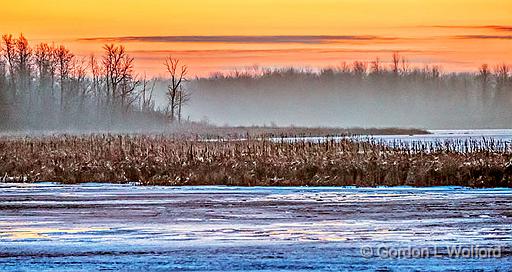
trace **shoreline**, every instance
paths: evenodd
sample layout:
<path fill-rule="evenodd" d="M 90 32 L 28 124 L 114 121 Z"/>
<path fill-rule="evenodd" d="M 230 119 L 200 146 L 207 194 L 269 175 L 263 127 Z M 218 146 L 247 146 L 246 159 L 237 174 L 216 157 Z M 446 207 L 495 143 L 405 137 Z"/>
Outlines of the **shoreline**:
<path fill-rule="evenodd" d="M 278 127 L 266 126 L 225 126 L 223 127 L 205 124 L 191 123 L 173 125 L 169 127 L 158 130 L 103 130 L 99 129 L 85 130 L 24 130 L 0 131 L 0 138 L 5 137 L 28 137 L 32 138 L 41 137 L 62 136 L 66 135 L 73 136 L 106 135 L 114 135 L 153 136 L 158 135 L 183 139 L 213 139 L 217 138 L 238 139 L 246 137 L 251 138 L 276 138 L 283 137 L 287 138 L 300 137 L 330 137 L 360 135 L 428 135 L 432 133 L 427 130 L 414 128 L 395 128 L 391 127 L 379 128 L 367 128 L 353 127 L 349 128 L 327 127 L 308 127 L 282 126 Z"/>
<path fill-rule="evenodd" d="M 512 187 L 473 187 L 453 185 L 438 185 L 426 186 L 404 185 L 398 185 L 390 186 L 384 185 L 368 186 L 346 185 L 337 186 L 323 185 L 316 186 L 300 185 L 296 186 L 290 185 L 286 186 L 266 185 L 217 185 L 213 184 L 205 185 L 150 185 L 134 182 L 106 182 L 90 181 L 78 183 L 70 183 L 54 181 L 32 181 L 28 182 L 18 181 L 0 181 L 0 187 L 4 186 L 5 187 L 10 185 L 15 186 L 27 186 L 31 185 L 36 186 L 59 186 L 63 187 L 70 186 L 79 186 L 90 187 L 101 186 L 142 187 L 154 187 L 181 189 L 208 190 L 217 189 L 222 190 L 251 189 L 274 190 L 272 189 L 287 190 L 294 190 L 298 189 L 311 190 L 364 190 L 380 190 L 384 191 L 389 190 L 415 190 L 419 191 L 424 190 L 459 190 L 504 191 L 508 191 L 512 190 Z"/>

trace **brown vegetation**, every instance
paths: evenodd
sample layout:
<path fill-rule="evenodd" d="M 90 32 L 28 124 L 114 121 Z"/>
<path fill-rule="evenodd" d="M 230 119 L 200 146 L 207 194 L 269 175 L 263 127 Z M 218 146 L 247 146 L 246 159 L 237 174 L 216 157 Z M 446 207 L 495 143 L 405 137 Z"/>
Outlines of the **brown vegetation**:
<path fill-rule="evenodd" d="M 195 139 L 212 139 L 221 138 L 226 139 L 271 138 L 317 137 L 344 136 L 367 135 L 411 135 L 430 134 L 428 131 L 419 129 L 409 128 L 347 128 L 325 127 L 300 127 L 292 126 L 288 127 L 268 126 L 238 126 L 234 127 L 230 126 L 225 126 L 221 127 L 202 123 L 189 122 L 189 123 L 179 125 L 168 129 L 166 134 L 176 137 L 181 137 Z"/>
<path fill-rule="evenodd" d="M 429 186 L 440 185 L 454 185 L 478 187 L 512 187 L 511 151 L 509 147 L 494 147 L 490 145 L 481 145 L 470 152 L 458 152 L 456 147 L 447 145 L 427 146 L 413 150 L 391 148 L 376 143 L 345 140 L 317 142 L 295 142 L 260 140 L 226 140 L 208 141 L 186 140 L 163 136 L 90 135 L 86 136 L 59 136 L 36 138 L 1 138 L 0 143 L 0 171 L 4 181 L 49 181 L 69 183 L 90 182 L 139 182 L 145 185 L 237 185 L 248 186 L 263 185 L 286 186 L 290 185 L 327 186 L 356 185 L 360 186 L 395 185 Z"/>

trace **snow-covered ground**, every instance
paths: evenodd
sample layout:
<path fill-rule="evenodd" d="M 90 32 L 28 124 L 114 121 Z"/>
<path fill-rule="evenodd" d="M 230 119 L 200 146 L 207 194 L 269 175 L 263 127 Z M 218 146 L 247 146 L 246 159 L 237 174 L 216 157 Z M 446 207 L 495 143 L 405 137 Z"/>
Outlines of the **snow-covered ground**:
<path fill-rule="evenodd" d="M 143 187 L 131 185 L 98 184 L 64 185 L 48 183 L 31 184 L 0 184 L 0 271 L 38 270 L 89 271 L 102 269 L 125 270 L 208 270 L 213 271 L 252 270 L 268 271 L 279 270 L 385 271 L 389 270 L 402 271 L 407 270 L 430 271 L 461 270 L 508 271 L 512 270 L 512 189 L 472 189 L 456 187 L 413 188 L 405 187 L 384 188 L 228 187 Z M 500 249 L 500 258 L 456 258 L 447 251 L 456 246 L 468 248 L 477 246 L 486 249 Z M 408 248 L 428 249 L 431 255 L 424 257 L 402 258 L 384 258 L 382 249 L 404 249 Z M 371 257 L 363 256 L 360 248 L 372 250 Z"/>

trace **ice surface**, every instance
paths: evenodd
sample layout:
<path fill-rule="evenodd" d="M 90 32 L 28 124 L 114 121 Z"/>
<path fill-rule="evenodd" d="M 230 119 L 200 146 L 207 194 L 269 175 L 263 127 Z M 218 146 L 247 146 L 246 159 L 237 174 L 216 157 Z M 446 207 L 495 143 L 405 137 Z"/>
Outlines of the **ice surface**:
<path fill-rule="evenodd" d="M 63 185 L 48 183 L 31 184 L 0 184 L 0 270 L 14 271 L 25 270 L 87 270 L 111 269 L 118 270 L 257 270 L 262 271 L 285 270 L 348 270 L 352 271 L 397 270 L 437 271 L 482 269 L 491 271 L 512 269 L 511 245 L 512 241 L 512 190 L 504 188 L 490 189 L 471 189 L 459 187 L 438 187 L 428 188 L 394 187 L 365 188 L 305 187 L 143 187 L 131 185 L 99 184 Z M 377 247 L 382 245 L 402 248 L 411 247 L 439 247 L 459 245 L 502 246 L 503 256 L 497 259 L 466 258 L 460 259 L 446 257 L 401 259 L 363 258 L 359 249 L 363 246 Z"/>
<path fill-rule="evenodd" d="M 512 129 L 478 129 L 474 130 L 429 130 L 431 134 L 413 135 L 390 135 L 354 136 L 350 138 L 360 141 L 370 141 L 384 144 L 395 147 L 411 147 L 415 145 L 428 144 L 440 144 L 438 145 L 452 144 L 456 147 L 462 148 L 465 142 L 469 141 L 475 145 L 480 145 L 485 146 L 487 144 L 507 150 L 512 152 Z M 323 142 L 327 139 L 332 139 L 337 140 L 347 138 L 345 137 L 293 137 L 289 138 L 273 138 L 274 141 L 286 141 L 291 142 L 300 141 Z"/>

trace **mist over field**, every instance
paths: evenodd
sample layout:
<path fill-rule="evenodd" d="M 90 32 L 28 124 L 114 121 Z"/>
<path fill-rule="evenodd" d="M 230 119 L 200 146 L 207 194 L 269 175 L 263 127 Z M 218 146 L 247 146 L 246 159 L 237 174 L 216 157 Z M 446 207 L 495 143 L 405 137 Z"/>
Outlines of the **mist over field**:
<path fill-rule="evenodd" d="M 343 62 L 336 67 L 319 69 L 283 68 L 261 68 L 257 66 L 225 73 L 218 72 L 205 77 L 190 75 L 188 65 L 183 60 L 169 56 L 162 61 L 163 77 L 153 77 L 140 74 L 135 68 L 136 60 L 123 45 L 105 44 L 101 56 L 80 57 L 64 46 L 46 43 L 32 44 L 23 36 L 3 35 L 0 63 L 0 128 L 4 131 L 27 131 L 36 130 L 59 131 L 100 131 L 151 132 L 168 131 L 177 125 L 254 126 L 348 127 L 379 128 L 391 127 L 435 129 L 509 128 L 512 117 L 512 80 L 511 67 L 507 64 L 482 65 L 471 72 L 460 73 L 444 71 L 440 65 L 412 65 L 407 58 L 396 52 L 387 57 L 387 62 L 378 58 L 368 61 Z"/>
<path fill-rule="evenodd" d="M 210 77 L 189 82 L 193 98 L 188 106 L 187 111 L 193 119 L 206 118 L 217 125 L 250 125 L 275 124 L 281 126 L 295 125 L 300 126 L 377 127 L 414 127 L 432 129 L 463 128 L 509 128 L 512 115 L 512 91 L 509 78 L 504 84 L 493 79 L 483 79 L 481 74 L 436 74 L 435 70 L 418 70 L 394 75 L 392 71 L 370 72 L 361 76 L 352 71 L 326 70 L 316 73 L 290 69 L 270 72 L 256 76 L 247 75 Z"/>

